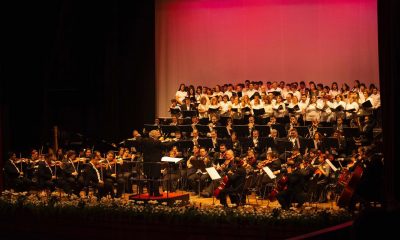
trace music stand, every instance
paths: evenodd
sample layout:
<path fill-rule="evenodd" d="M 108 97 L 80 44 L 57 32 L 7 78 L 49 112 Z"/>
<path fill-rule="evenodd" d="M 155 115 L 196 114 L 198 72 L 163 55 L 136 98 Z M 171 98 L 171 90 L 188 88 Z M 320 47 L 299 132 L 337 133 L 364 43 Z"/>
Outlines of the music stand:
<path fill-rule="evenodd" d="M 213 205 L 215 204 L 214 201 L 214 186 L 213 181 L 216 180 L 220 180 L 221 178 L 221 177 L 217 171 L 214 167 L 208 167 L 210 168 L 206 168 L 206 170 L 212 180 L 211 184 L 212 186 L 212 193 L 213 201 Z"/>
<path fill-rule="evenodd" d="M 175 145 L 179 147 L 178 148 L 182 150 L 185 149 L 189 149 L 193 148 L 194 144 L 192 140 L 181 140 L 175 143 Z"/>
<path fill-rule="evenodd" d="M 198 141 L 198 145 L 199 143 L 200 147 L 203 147 L 207 149 L 213 148 L 213 144 L 211 138 L 199 138 Z"/>
<path fill-rule="evenodd" d="M 190 118 L 194 116 L 197 116 L 197 111 L 195 110 L 183 110 L 181 111 L 182 113 L 182 117 L 185 118 Z"/>
<path fill-rule="evenodd" d="M 280 137 L 283 137 L 287 135 L 286 132 L 285 127 L 280 124 L 272 124 L 271 127 L 272 129 L 276 129 L 277 130 Z"/>
<path fill-rule="evenodd" d="M 347 138 L 359 137 L 360 136 L 360 132 L 359 128 L 343 127 L 344 136 Z"/>
<path fill-rule="evenodd" d="M 186 133 L 190 132 L 189 133 L 193 131 L 193 129 L 192 125 L 178 125 L 179 130 L 183 133 L 186 132 Z"/>
<path fill-rule="evenodd" d="M 295 126 L 294 128 L 297 130 L 298 134 L 299 135 L 303 137 L 305 137 L 310 134 L 309 130 L 307 126 Z"/>
<path fill-rule="evenodd" d="M 314 148 L 313 143 L 315 142 L 313 142 L 314 140 L 310 138 L 301 138 L 299 139 L 300 143 L 301 146 L 305 146 L 306 148 L 308 147 L 309 149 Z M 303 149 L 305 149 L 304 147 Z"/>
<path fill-rule="evenodd" d="M 180 113 L 182 111 L 178 108 L 170 108 L 170 111 L 171 115 L 176 115 Z"/>
<path fill-rule="evenodd" d="M 224 126 L 216 126 L 215 128 L 214 126 L 214 131 L 215 129 L 217 133 L 219 138 L 228 138 L 230 137 L 230 133 L 229 135 L 227 128 Z"/>
<path fill-rule="evenodd" d="M 259 125 L 265 125 L 270 121 L 270 117 L 259 116 L 255 118 L 255 123 Z"/>
<path fill-rule="evenodd" d="M 267 137 L 270 133 L 270 128 L 268 126 L 264 125 L 255 125 L 254 128 L 259 131 L 260 136 L 263 137 Z"/>
<path fill-rule="evenodd" d="M 165 125 L 161 125 L 161 129 L 163 133 L 165 133 L 169 135 L 171 135 L 171 133 L 175 133 L 176 131 L 180 131 L 179 130 L 178 126 Z"/>
<path fill-rule="evenodd" d="M 191 163 L 195 169 L 197 169 L 195 174 L 198 174 L 200 171 L 200 174 L 205 174 L 207 173 L 205 164 L 203 160 L 201 159 L 193 159 L 192 158 Z M 200 190 L 201 178 L 199 178 L 199 183 L 198 188 L 199 196 L 200 198 Z"/>
<path fill-rule="evenodd" d="M 365 102 L 361 104 L 362 108 L 366 109 L 371 108 L 373 107 L 371 102 L 372 101 L 369 100 L 365 101 Z"/>
<path fill-rule="evenodd" d="M 330 149 L 333 148 L 337 150 L 339 149 L 339 140 L 337 138 L 331 137 L 326 137 L 328 138 L 324 138 L 323 143 L 324 144 L 326 148 Z"/>
<path fill-rule="evenodd" d="M 292 151 L 293 147 L 292 141 L 291 143 L 288 139 L 283 138 L 281 139 L 277 139 L 277 149 L 279 153 L 283 153 L 287 151 Z"/>
<path fill-rule="evenodd" d="M 150 124 L 144 124 L 144 128 L 146 132 L 149 132 L 153 130 L 158 130 L 159 126 L 158 125 Z"/>
<path fill-rule="evenodd" d="M 210 127 L 207 125 L 196 125 L 196 129 L 197 129 L 199 133 L 201 133 L 205 135 L 210 132 Z"/>
<path fill-rule="evenodd" d="M 220 116 L 219 122 L 220 122 L 222 126 L 226 126 L 227 124 L 227 122 L 230 117 L 231 116 Z"/>
<path fill-rule="evenodd" d="M 182 158 L 178 158 L 166 157 L 166 156 L 161 158 L 161 162 L 167 162 L 169 167 L 169 184 L 167 184 L 167 199 L 169 196 L 169 188 L 172 187 L 171 176 L 172 172 L 171 171 L 171 165 L 179 162 L 184 159 Z"/>
<path fill-rule="evenodd" d="M 199 121 L 199 125 L 208 125 L 209 123 L 209 119 L 207 118 L 200 118 Z"/>
<path fill-rule="evenodd" d="M 248 137 L 250 135 L 249 128 L 247 125 L 233 125 L 232 127 L 235 132 L 236 132 L 238 137 Z"/>
<path fill-rule="evenodd" d="M 317 130 L 317 132 L 321 133 L 323 136 L 328 137 L 332 136 L 334 131 L 333 128 L 334 127 L 318 127 Z"/>

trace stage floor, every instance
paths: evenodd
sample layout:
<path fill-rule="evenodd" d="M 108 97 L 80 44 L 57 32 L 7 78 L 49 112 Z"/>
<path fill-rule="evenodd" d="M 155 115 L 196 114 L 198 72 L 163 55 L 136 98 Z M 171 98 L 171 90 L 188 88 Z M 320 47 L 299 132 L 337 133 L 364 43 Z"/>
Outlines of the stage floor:
<path fill-rule="evenodd" d="M 174 197 L 177 195 L 189 195 L 189 203 L 196 206 L 201 207 L 216 207 L 221 206 L 219 200 L 215 198 L 209 197 L 211 198 L 205 198 L 198 195 L 192 192 L 182 191 L 180 190 L 174 193 L 169 193 L 170 197 Z M 246 200 L 246 205 L 249 205 L 257 207 L 267 207 L 272 209 L 275 208 L 280 208 L 280 204 L 276 201 L 270 201 L 266 199 L 260 199 L 256 197 L 255 193 L 251 193 Z M 339 208 L 334 200 L 329 200 L 325 203 L 310 203 L 306 202 L 302 207 L 309 207 L 325 209 L 333 209 L 335 210 Z M 137 194 L 124 194 L 122 198 L 129 199 L 137 200 Z M 163 200 L 167 195 L 166 191 L 163 194 L 164 197 L 159 197 L 148 199 L 151 200 Z M 142 200 L 146 199 L 147 193 L 141 195 Z M 228 206 L 233 207 L 230 203 L 229 196 L 228 199 Z"/>

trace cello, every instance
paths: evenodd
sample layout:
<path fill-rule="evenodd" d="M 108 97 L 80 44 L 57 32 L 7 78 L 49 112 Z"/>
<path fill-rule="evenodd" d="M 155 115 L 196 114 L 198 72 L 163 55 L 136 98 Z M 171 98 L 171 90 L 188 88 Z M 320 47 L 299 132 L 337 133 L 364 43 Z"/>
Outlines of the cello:
<path fill-rule="evenodd" d="M 358 185 L 362 177 L 364 169 L 359 165 L 357 165 L 349 180 L 349 181 L 343 190 L 338 200 L 337 204 L 338 206 L 343 208 L 347 206 L 350 206 L 351 200 Z"/>

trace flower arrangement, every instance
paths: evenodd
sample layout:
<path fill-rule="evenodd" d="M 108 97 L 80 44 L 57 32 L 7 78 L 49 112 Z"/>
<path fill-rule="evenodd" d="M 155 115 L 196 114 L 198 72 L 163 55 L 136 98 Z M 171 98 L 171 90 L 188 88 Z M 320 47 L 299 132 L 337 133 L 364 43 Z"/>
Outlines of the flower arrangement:
<path fill-rule="evenodd" d="M 247 205 L 235 208 L 211 207 L 199 207 L 192 204 L 181 207 L 179 200 L 172 206 L 168 206 L 166 202 L 149 201 L 147 205 L 142 201 L 135 201 L 124 199 L 115 199 L 107 198 L 97 199 L 96 197 L 82 198 L 74 195 L 70 196 L 63 194 L 53 193 L 49 195 L 41 193 L 29 194 L 25 192 L 19 193 L 4 191 L 0 197 L 0 216 L 7 216 L 14 215 L 17 213 L 28 213 L 34 217 L 40 218 L 48 216 L 53 218 L 57 217 L 73 217 L 79 216 L 80 221 L 85 221 L 95 219 L 130 221 L 134 222 L 138 219 L 184 223 L 193 222 L 210 224 L 208 223 L 266 225 L 284 225 L 325 227 L 344 222 L 352 219 L 352 215 L 348 212 L 344 210 L 320 209 L 310 208 L 299 211 L 289 210 L 283 210 L 278 208 L 272 209 L 265 207 L 258 207 Z"/>

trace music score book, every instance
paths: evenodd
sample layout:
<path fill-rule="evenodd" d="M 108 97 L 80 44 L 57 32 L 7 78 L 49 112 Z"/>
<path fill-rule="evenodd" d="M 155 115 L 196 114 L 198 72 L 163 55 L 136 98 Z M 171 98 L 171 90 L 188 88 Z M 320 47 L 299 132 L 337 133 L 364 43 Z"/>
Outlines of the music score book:
<path fill-rule="evenodd" d="M 174 158 L 165 156 L 161 158 L 161 161 L 164 162 L 168 162 L 177 163 L 182 160 L 184 159 L 182 158 Z"/>
<path fill-rule="evenodd" d="M 264 166 L 266 167 L 263 167 L 264 172 L 271 178 L 269 179 L 275 179 L 276 177 L 276 175 L 274 175 L 270 168 L 268 166 Z"/>
<path fill-rule="evenodd" d="M 221 179 L 221 177 L 217 171 L 214 167 L 208 167 L 210 168 L 206 168 L 206 170 L 212 180 L 217 180 Z"/>

